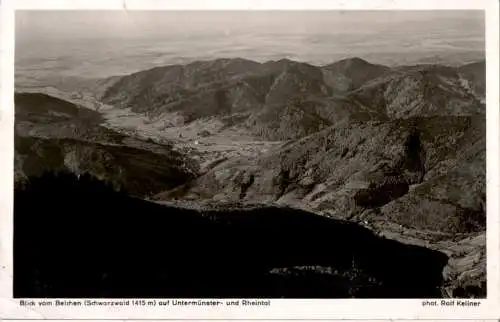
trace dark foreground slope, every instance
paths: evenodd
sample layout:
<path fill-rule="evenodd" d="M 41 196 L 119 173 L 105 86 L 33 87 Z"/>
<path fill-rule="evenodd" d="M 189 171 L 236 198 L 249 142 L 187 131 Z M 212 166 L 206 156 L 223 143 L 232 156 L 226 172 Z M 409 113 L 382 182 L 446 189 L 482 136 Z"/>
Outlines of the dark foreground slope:
<path fill-rule="evenodd" d="M 71 174 L 47 174 L 37 178 L 30 178 L 29 184 L 16 187 L 14 213 L 14 297 L 203 297 L 372 298 L 422 298 L 441 297 L 442 271 L 447 262 L 447 255 L 421 247 L 407 245 L 378 237 L 368 230 L 355 224 L 314 215 L 303 211 L 281 208 L 235 209 L 198 211 L 164 206 L 133 198 L 114 192 L 112 188 L 88 176 L 77 177 Z"/>

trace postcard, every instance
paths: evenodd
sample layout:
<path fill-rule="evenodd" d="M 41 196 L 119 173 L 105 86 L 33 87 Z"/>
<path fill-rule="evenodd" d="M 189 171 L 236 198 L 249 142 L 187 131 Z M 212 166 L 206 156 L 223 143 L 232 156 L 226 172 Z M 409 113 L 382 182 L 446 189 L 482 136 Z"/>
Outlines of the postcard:
<path fill-rule="evenodd" d="M 2 319 L 199 319 L 282 319 L 499 319 L 499 190 L 498 1 L 266 1 L 99 1 L 6 1 L 2 2 L 1 171 L 0 279 Z"/>

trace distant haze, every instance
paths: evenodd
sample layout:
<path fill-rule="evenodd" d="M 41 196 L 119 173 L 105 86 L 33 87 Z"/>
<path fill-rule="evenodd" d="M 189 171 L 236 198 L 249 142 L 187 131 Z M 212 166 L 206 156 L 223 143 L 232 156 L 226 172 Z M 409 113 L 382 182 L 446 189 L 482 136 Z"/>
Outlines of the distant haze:
<path fill-rule="evenodd" d="M 156 66 L 225 57 L 240 57 L 260 61 L 287 58 L 317 64 L 325 64 L 347 57 L 358 56 L 372 62 L 392 65 L 419 62 L 435 62 L 455 64 L 484 58 L 485 34 L 484 12 L 480 11 L 244 11 L 122 11 L 17 11 L 16 16 L 16 79 L 18 83 L 40 84 L 52 77 L 76 76 L 86 78 L 103 77 L 129 73 Z"/>

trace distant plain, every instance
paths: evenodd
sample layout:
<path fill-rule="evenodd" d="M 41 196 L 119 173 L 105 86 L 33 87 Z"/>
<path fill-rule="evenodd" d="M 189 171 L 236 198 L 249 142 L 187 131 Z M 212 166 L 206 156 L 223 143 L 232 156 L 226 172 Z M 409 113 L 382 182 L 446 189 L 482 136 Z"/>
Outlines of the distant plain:
<path fill-rule="evenodd" d="M 18 12 L 16 19 L 16 87 L 50 86 L 59 84 L 67 78 L 100 78 L 127 74 L 159 66 L 187 63 L 198 60 L 239 57 L 258 61 L 277 60 L 285 58 L 317 65 L 325 65 L 348 57 L 360 57 L 372 63 L 388 65 L 400 65 L 420 63 L 436 63 L 455 65 L 476 61 L 484 58 L 484 21 L 482 12 L 387 12 L 331 12 L 233 12 L 229 14 L 222 12 L 152 12 L 131 11 L 124 13 L 120 11 L 90 11 L 59 14 L 55 12 L 36 13 L 32 12 Z"/>

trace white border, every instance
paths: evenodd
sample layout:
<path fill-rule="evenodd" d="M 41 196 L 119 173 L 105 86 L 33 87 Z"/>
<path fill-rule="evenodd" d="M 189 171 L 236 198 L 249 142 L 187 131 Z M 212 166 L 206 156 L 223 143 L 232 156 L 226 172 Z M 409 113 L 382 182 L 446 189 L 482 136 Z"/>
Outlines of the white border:
<path fill-rule="evenodd" d="M 499 185 L 499 158 L 498 151 L 500 115 L 499 110 L 499 74 L 498 0 L 344 0 L 211 0 L 122 0 L 3 0 L 1 15 L 1 68 L 0 137 L 2 141 L 0 147 L 0 318 L 41 318 L 58 319 L 65 318 L 172 319 L 360 319 L 429 319 L 496 319 L 500 316 L 499 250 L 499 222 L 498 213 L 500 196 Z M 174 9 L 191 10 L 242 9 L 262 10 L 271 9 L 302 10 L 334 9 L 341 10 L 426 10 L 449 9 L 485 9 L 486 14 L 487 82 L 487 213 L 488 299 L 483 301 L 480 307 L 463 309 L 439 307 L 423 308 L 420 300 L 272 300 L 272 307 L 217 309 L 202 307 L 181 308 L 177 307 L 161 308 L 150 308 L 124 307 L 119 310 L 111 308 L 60 308 L 28 310 L 17 305 L 17 301 L 12 300 L 12 190 L 13 130 L 14 20 L 14 9 L 124 9 Z"/>
<path fill-rule="evenodd" d="M 229 10 L 236 9 L 267 10 L 271 9 L 294 10 L 328 10 L 332 9 L 339 10 L 433 10 L 458 9 L 477 9 L 481 10 L 489 6 L 488 2 L 494 2 L 489 0 L 421 0 L 417 1 L 405 0 L 331 0 L 327 1 L 321 0 L 219 0 L 148 0 L 70 0 L 4 0 L 6 4 L 11 4 L 13 8 L 18 9 L 119 9 L 125 8 L 146 10 L 150 9 L 179 10 Z"/>

